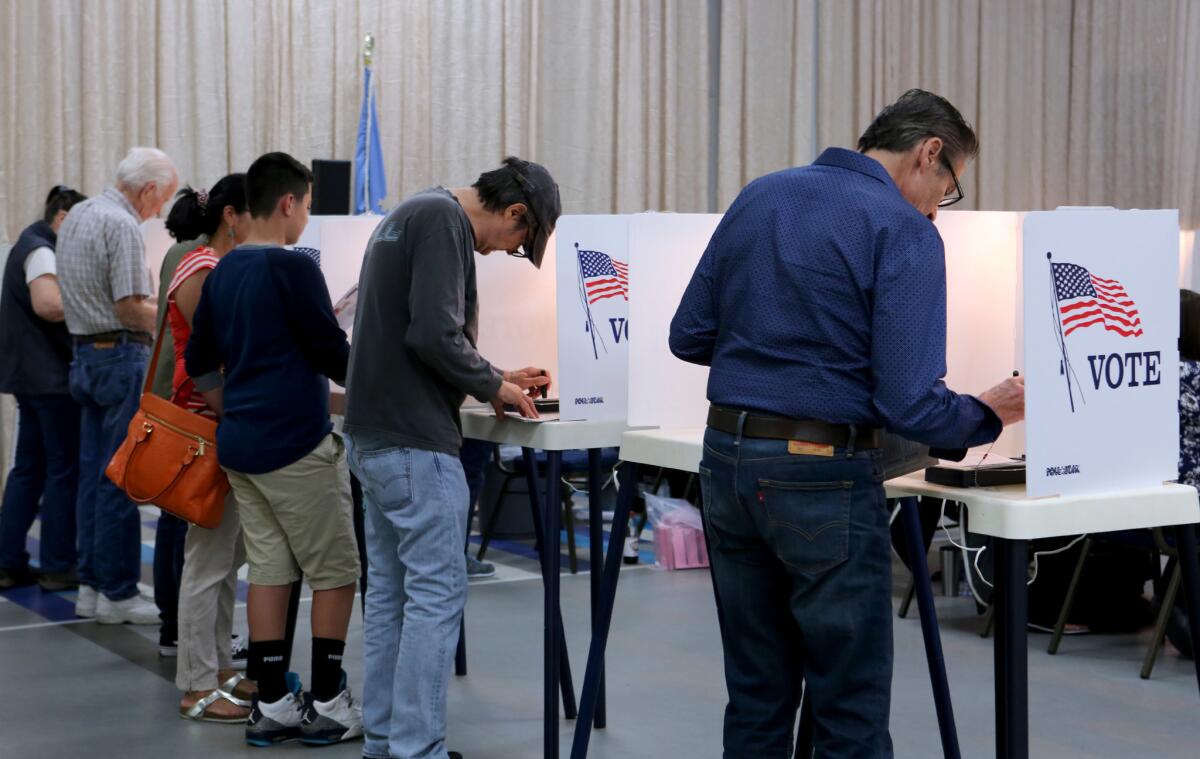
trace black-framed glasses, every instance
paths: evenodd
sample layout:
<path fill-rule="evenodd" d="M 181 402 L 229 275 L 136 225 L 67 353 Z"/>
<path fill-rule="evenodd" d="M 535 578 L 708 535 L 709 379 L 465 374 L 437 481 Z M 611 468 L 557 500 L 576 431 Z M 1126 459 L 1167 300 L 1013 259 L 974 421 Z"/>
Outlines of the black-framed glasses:
<path fill-rule="evenodd" d="M 948 159 L 942 154 L 941 159 L 942 163 L 951 175 L 954 183 L 954 188 L 952 192 L 948 192 L 938 204 L 938 208 L 944 208 L 955 204 L 964 199 L 964 193 L 954 170 Z"/>

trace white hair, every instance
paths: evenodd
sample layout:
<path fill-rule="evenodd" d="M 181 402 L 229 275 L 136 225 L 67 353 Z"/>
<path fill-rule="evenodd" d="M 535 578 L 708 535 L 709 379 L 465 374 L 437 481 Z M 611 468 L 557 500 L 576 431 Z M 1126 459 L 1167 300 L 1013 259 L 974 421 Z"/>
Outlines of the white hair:
<path fill-rule="evenodd" d="M 117 167 L 116 184 L 119 189 L 137 191 L 149 184 L 153 183 L 162 191 L 167 191 L 177 178 L 177 171 L 171 159 L 160 149 L 149 147 L 133 147 Z"/>

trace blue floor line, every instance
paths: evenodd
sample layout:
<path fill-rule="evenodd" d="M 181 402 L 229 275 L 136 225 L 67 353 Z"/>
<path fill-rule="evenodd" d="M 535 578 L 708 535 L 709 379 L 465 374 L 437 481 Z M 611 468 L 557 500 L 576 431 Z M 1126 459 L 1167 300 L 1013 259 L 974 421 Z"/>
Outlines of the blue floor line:
<path fill-rule="evenodd" d="M 43 591 L 38 585 L 32 585 L 0 592 L 1 596 L 29 611 L 42 617 L 47 621 L 56 622 L 75 620 L 73 594 L 70 600 L 59 593 L 50 593 Z"/>
<path fill-rule="evenodd" d="M 74 594 L 44 593 L 37 585 L 0 592 L 0 596 L 52 622 L 74 620 Z M 518 541 L 493 539 L 488 547 L 537 562 L 538 558 L 534 545 Z M 576 527 L 575 536 L 577 550 L 590 549 L 589 531 L 586 524 Z M 40 546 L 39 540 L 31 535 L 26 537 L 26 550 L 31 555 L 30 565 L 34 568 L 40 566 L 37 557 Z M 153 566 L 154 547 L 144 543 L 140 544 L 142 565 Z M 238 602 L 246 602 L 250 584 L 239 579 L 235 595 Z M 655 559 L 654 551 L 650 548 L 639 550 L 640 563 L 654 564 Z M 562 560 L 565 567 L 568 559 L 566 529 L 562 531 Z M 581 557 L 578 560 L 578 570 L 590 571 L 591 561 Z M 603 550 L 607 551 L 610 530 L 605 528 Z M 472 534 L 469 542 L 477 547 L 481 542 L 481 537 Z M 147 520 L 142 523 L 145 528 L 153 528 L 157 523 L 153 520 Z"/>

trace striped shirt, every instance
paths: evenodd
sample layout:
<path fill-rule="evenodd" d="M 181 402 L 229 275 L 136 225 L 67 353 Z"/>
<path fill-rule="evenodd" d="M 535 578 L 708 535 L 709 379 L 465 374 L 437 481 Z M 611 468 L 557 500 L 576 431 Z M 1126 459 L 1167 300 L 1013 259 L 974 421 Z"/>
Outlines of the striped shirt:
<path fill-rule="evenodd" d="M 68 330 L 73 335 L 87 335 L 128 329 L 116 316 L 114 303 L 130 296 L 151 296 L 154 292 L 150 273 L 147 266 L 139 216 L 124 195 L 114 187 L 108 187 L 99 195 L 82 202 L 72 208 L 59 231 L 56 251 L 59 283 Z"/>
<path fill-rule="evenodd" d="M 200 272 L 213 270 L 219 262 L 214 250 L 206 245 L 200 245 L 185 255 L 180 261 L 167 290 L 167 301 L 168 317 L 173 343 L 174 362 L 172 402 L 192 412 L 216 419 L 216 415 L 208 405 L 203 396 L 195 390 L 193 382 L 187 374 L 184 364 L 185 351 L 192 331 L 175 300 L 175 292 L 187 279 Z"/>

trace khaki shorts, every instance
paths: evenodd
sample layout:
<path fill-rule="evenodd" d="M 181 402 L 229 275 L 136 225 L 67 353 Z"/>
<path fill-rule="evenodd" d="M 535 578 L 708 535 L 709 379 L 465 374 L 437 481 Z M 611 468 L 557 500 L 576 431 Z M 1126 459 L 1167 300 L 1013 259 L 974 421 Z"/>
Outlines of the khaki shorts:
<path fill-rule="evenodd" d="M 302 571 L 313 590 L 326 590 L 356 583 L 360 575 L 360 566 L 352 515 L 352 501 L 344 445 L 339 435 L 330 434 L 312 452 L 293 464 L 265 474 L 247 474 L 226 470 L 237 501 L 249 566 L 248 581 L 253 584 L 268 586 L 288 585 L 299 579 Z"/>

